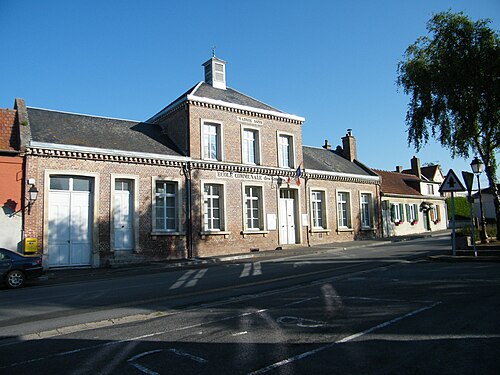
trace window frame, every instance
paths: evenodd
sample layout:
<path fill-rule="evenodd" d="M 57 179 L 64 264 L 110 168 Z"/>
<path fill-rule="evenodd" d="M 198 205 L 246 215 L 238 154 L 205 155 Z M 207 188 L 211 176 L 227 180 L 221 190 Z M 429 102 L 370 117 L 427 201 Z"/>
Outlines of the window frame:
<path fill-rule="evenodd" d="M 201 213 L 200 217 L 201 221 L 201 234 L 203 239 L 205 235 L 227 235 L 231 233 L 227 229 L 226 202 L 226 184 L 218 180 L 202 180 L 201 183 L 200 206 Z M 209 229 L 206 222 L 205 201 L 206 194 L 205 191 L 205 187 L 208 185 L 216 185 L 220 187 L 219 198 L 219 208 L 220 212 L 219 217 L 220 224 L 218 229 Z"/>
<path fill-rule="evenodd" d="M 293 134 L 284 132 L 277 132 L 277 141 L 278 163 L 278 167 L 281 168 L 294 169 L 296 165 L 295 154 L 295 138 Z M 285 165 L 282 155 L 282 143 L 280 142 L 282 138 L 286 138 L 289 140 L 288 149 L 288 163 L 289 164 Z"/>
<path fill-rule="evenodd" d="M 200 131 L 201 137 L 201 159 L 205 160 L 214 161 L 224 161 L 223 142 L 223 123 L 219 121 L 207 119 L 201 119 Z M 207 144 L 207 154 L 205 154 L 205 144 L 206 146 L 205 137 L 206 134 L 205 129 L 206 126 L 213 126 L 216 128 L 216 132 L 215 136 L 216 144 L 215 158 L 212 158 L 210 154 L 210 149 Z"/>
<path fill-rule="evenodd" d="M 340 231 L 345 230 L 352 230 L 353 228 L 352 219 L 352 215 L 351 192 L 347 190 L 337 190 L 336 193 L 336 202 L 337 220 L 337 224 L 338 228 Z M 346 218 L 347 224 L 347 226 L 341 225 L 340 221 L 341 217 L 340 212 L 341 214 L 340 206 L 338 206 L 342 203 L 345 203 L 347 207 L 345 211 L 347 216 Z M 345 202 L 343 201 L 339 201 L 339 195 L 342 194 L 347 194 L 347 198 Z"/>
<path fill-rule="evenodd" d="M 242 160 L 241 158 L 243 164 L 256 165 L 261 165 L 261 143 L 260 128 L 253 127 L 246 125 L 242 125 L 241 130 L 241 150 Z M 254 162 L 248 160 L 249 153 L 246 147 L 246 142 L 245 133 L 247 132 L 253 132 L 255 137 L 254 140 L 254 150 L 253 154 Z"/>
<path fill-rule="evenodd" d="M 152 179 L 152 235 L 179 235 L 183 234 L 182 221 L 182 204 L 181 206 L 182 198 L 182 181 L 178 179 L 161 176 L 154 176 Z M 164 228 L 166 229 L 159 229 L 157 226 L 157 193 L 157 183 L 162 183 L 160 182 L 174 184 L 174 189 L 175 193 L 174 197 L 175 209 L 175 229 Z"/>
<path fill-rule="evenodd" d="M 359 193 L 360 211 L 360 222 L 361 228 L 362 230 L 373 229 L 375 224 L 374 205 L 373 192 L 368 192 L 362 191 Z M 369 224 L 367 225 L 364 224 L 364 217 L 365 213 L 363 209 L 363 205 L 367 205 L 368 207 L 368 218 Z M 369 197 L 369 199 L 367 203 L 363 203 L 363 197 L 365 196 Z"/>
<path fill-rule="evenodd" d="M 311 188 L 309 196 L 310 196 L 310 201 L 311 223 L 311 227 L 312 231 L 322 231 L 327 230 L 328 226 L 327 203 L 327 197 L 326 190 L 322 189 L 315 188 Z M 315 202 L 318 202 L 312 197 L 316 193 L 321 194 L 321 218 L 322 224 L 321 226 L 317 225 L 316 220 L 317 222 L 318 215 L 316 215 L 317 211 L 315 208 Z"/>
<path fill-rule="evenodd" d="M 265 205 L 264 190 L 264 186 L 260 184 L 255 184 L 250 183 L 246 184 L 242 184 L 243 210 L 243 233 L 261 233 L 265 231 Z M 258 227 L 250 227 L 248 224 L 249 217 L 248 216 L 248 201 L 255 201 L 256 199 L 254 195 L 249 199 L 247 192 L 248 188 L 257 190 L 259 195 L 257 200 L 259 205 L 258 208 Z"/>

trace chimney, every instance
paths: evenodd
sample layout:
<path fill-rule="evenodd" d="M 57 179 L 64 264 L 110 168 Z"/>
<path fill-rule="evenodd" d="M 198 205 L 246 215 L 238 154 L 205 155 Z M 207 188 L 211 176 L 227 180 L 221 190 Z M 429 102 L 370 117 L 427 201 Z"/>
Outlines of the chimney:
<path fill-rule="evenodd" d="M 325 142 L 323 146 L 322 147 L 327 150 L 330 150 L 331 149 L 331 145 L 329 144 L 327 139 L 325 139 Z"/>
<path fill-rule="evenodd" d="M 398 173 L 403 173 L 403 166 L 398 165 L 397 167 L 396 165 L 396 170 L 394 170 Z"/>
<path fill-rule="evenodd" d="M 422 177 L 419 158 L 418 158 L 414 156 L 411 160 L 411 166 L 412 174 L 416 175 L 420 180 Z"/>
<path fill-rule="evenodd" d="M 347 133 L 345 137 L 342 138 L 342 142 L 343 156 L 350 161 L 354 161 L 357 157 L 356 145 L 356 141 L 354 136 L 352 136 L 352 129 L 347 129 Z"/>
<path fill-rule="evenodd" d="M 215 88 L 226 90 L 226 67 L 225 69 L 226 62 L 218 58 L 214 54 L 211 59 L 210 59 L 203 64 L 204 68 L 205 76 L 205 82 Z"/>

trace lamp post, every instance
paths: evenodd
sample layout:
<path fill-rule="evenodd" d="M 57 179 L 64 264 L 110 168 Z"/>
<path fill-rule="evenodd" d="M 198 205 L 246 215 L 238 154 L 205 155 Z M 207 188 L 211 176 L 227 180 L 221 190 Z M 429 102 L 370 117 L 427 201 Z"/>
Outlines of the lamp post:
<path fill-rule="evenodd" d="M 480 231 L 480 235 L 481 243 L 489 243 L 486 231 L 486 226 L 484 214 L 483 210 L 482 197 L 481 189 L 480 184 L 480 175 L 484 169 L 484 165 L 478 157 L 476 156 L 471 163 L 471 167 L 474 173 L 477 177 L 479 195 L 480 209 L 481 220 L 480 227 L 481 225 Z"/>

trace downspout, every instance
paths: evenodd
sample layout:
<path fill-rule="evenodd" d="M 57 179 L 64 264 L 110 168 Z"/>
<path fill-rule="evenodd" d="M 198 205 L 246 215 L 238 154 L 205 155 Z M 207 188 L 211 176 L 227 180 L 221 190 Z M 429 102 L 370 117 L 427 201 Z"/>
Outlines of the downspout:
<path fill-rule="evenodd" d="M 192 163 L 188 162 L 182 165 L 184 175 L 186 180 L 186 217 L 187 223 L 186 234 L 186 238 L 187 258 L 189 259 L 193 258 L 193 246 L 192 227 L 191 204 L 191 164 Z"/>

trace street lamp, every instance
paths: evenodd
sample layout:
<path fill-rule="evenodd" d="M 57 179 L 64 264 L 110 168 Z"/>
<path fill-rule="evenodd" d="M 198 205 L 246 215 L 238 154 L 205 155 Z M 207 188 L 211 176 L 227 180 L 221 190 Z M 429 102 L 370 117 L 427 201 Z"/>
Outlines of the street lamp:
<path fill-rule="evenodd" d="M 37 199 L 38 194 L 38 190 L 33 184 L 28 191 L 29 196 L 28 197 L 28 214 L 32 213 L 31 212 L 31 207 Z"/>
<path fill-rule="evenodd" d="M 478 157 L 476 156 L 471 163 L 471 167 L 474 173 L 477 177 L 479 196 L 480 208 L 481 222 L 480 235 L 481 243 L 489 243 L 486 231 L 486 226 L 484 214 L 483 210 L 482 197 L 481 189 L 480 184 L 480 175 L 484 169 L 484 165 Z"/>

